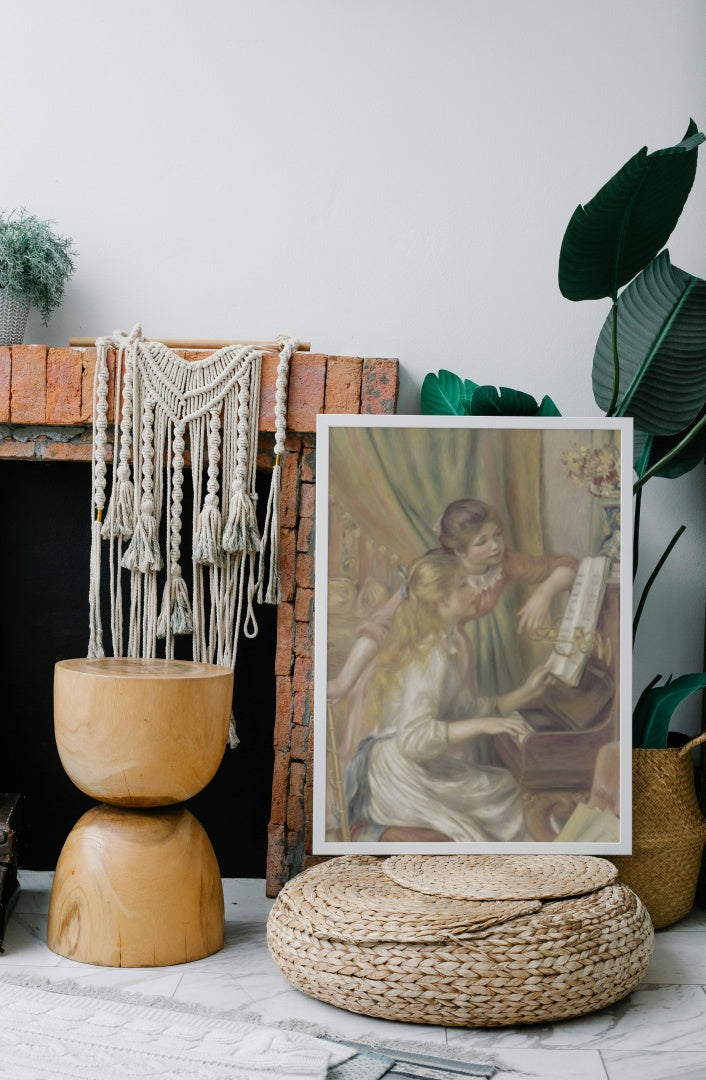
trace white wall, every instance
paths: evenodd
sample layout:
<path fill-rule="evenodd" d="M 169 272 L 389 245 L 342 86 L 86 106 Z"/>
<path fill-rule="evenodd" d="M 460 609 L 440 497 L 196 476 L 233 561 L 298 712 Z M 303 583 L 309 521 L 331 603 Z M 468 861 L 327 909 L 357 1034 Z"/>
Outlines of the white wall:
<path fill-rule="evenodd" d="M 267 337 L 290 330 L 323 352 L 400 357 L 402 368 L 401 412 L 416 412 L 423 374 L 445 366 L 474 379 L 551 394 L 565 415 L 597 415 L 589 379 L 594 343 L 607 310 L 606 302 L 573 304 L 561 298 L 556 283 L 558 252 L 568 217 L 643 143 L 654 149 L 679 141 L 691 116 L 706 126 L 706 5 L 700 0 L 347 0 L 207 0 L 185 6 L 165 1 L 24 0 L 3 6 L 0 207 L 26 206 L 73 237 L 80 252 L 64 305 L 46 329 L 32 316 L 26 340 L 65 343 L 70 336 L 100 334 L 141 321 L 149 337 Z M 645 568 L 651 565 L 674 528 L 684 520 L 689 529 L 654 593 L 640 636 L 636 685 L 654 674 L 701 669 L 704 613 L 704 469 L 679 482 L 654 481 L 645 500 Z M 706 166 L 703 162 L 689 202 L 669 246 L 674 263 L 706 277 Z"/>

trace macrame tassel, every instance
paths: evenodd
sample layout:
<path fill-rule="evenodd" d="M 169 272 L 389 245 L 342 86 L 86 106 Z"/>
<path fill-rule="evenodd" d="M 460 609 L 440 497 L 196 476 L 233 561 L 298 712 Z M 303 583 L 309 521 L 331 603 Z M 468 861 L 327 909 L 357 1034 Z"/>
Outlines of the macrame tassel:
<path fill-rule="evenodd" d="M 228 522 L 223 532 L 222 546 L 225 552 L 233 554 L 244 552 L 256 552 L 260 550 L 261 541 L 257 521 L 254 500 L 244 489 L 238 489 L 231 500 Z"/>
<path fill-rule="evenodd" d="M 89 614 L 89 641 L 87 653 L 87 657 L 103 657 L 105 654 L 103 645 L 99 601 L 101 570 L 101 520 L 97 517 L 92 524 L 90 567 Z"/>
<path fill-rule="evenodd" d="M 218 566 L 224 563 L 224 552 L 222 546 L 222 536 L 223 530 L 221 513 L 216 498 L 208 494 L 198 519 L 193 551 L 193 559 L 197 564 Z"/>
<path fill-rule="evenodd" d="M 197 524 L 193 548 L 193 557 L 196 564 L 219 566 L 225 562 L 225 554 L 222 547 L 222 538 L 223 528 L 218 496 L 219 487 L 218 474 L 221 441 L 220 436 L 220 407 L 214 407 L 210 412 L 208 440 L 208 491 Z"/>
<path fill-rule="evenodd" d="M 237 734 L 235 718 L 234 713 L 231 711 L 228 736 L 228 745 L 230 749 L 235 749 L 241 744 Z"/>
<path fill-rule="evenodd" d="M 173 635 L 187 635 L 193 633 L 193 616 L 187 588 L 181 574 L 181 570 L 177 567 L 172 569 L 172 576 L 165 586 L 161 609 L 157 624 L 157 637 L 166 638 L 170 629 Z"/>
<path fill-rule="evenodd" d="M 154 514 L 154 505 L 151 499 L 143 499 L 140 511 L 131 541 L 123 556 L 122 564 L 126 569 L 143 573 L 161 570 L 164 564 L 159 546 L 156 520 Z"/>
<path fill-rule="evenodd" d="M 281 582 L 279 566 L 280 501 L 281 491 L 281 466 L 278 459 L 274 466 L 271 480 L 262 545 L 263 553 L 259 570 L 258 589 L 257 598 L 259 603 L 279 604 L 281 597 Z M 269 546 L 269 571 L 267 587 L 263 595 L 264 577 L 264 569 L 263 562 L 265 549 Z"/>
<path fill-rule="evenodd" d="M 101 534 L 104 539 L 114 538 L 127 539 L 133 536 L 135 528 L 134 507 L 134 486 L 129 477 L 129 468 L 124 469 L 122 465 L 118 469 L 116 482 L 110 498 L 105 520 L 102 527 Z"/>

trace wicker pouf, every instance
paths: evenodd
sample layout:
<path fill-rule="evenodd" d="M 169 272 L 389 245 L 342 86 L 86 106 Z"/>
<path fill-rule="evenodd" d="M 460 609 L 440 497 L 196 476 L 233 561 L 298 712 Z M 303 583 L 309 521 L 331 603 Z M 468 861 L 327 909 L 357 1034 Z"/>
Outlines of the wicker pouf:
<path fill-rule="evenodd" d="M 448 1026 L 494 1026 L 551 1021 L 585 1014 L 614 1003 L 630 993 L 644 975 L 652 953 L 654 936 L 647 911 L 633 891 L 615 881 L 616 869 L 604 859 L 573 856 L 407 856 L 384 858 L 351 855 L 336 858 L 302 873 L 284 885 L 269 915 L 267 937 L 272 957 L 288 980 L 302 992 L 347 1010 L 381 1018 Z M 546 860 L 550 896 L 537 883 L 538 860 Z M 470 885 L 464 894 L 459 882 L 465 875 Z M 447 859 L 448 887 L 442 870 Z"/>

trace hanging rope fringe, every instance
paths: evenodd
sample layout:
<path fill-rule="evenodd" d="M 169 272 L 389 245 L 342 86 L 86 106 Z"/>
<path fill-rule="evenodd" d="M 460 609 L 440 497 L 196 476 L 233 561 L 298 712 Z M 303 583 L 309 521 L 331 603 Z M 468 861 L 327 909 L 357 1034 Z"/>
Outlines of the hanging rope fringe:
<path fill-rule="evenodd" d="M 290 361 L 297 348 L 297 341 L 290 337 L 280 337 L 281 349 L 277 372 L 275 403 L 275 463 L 273 468 L 260 556 L 257 586 L 257 598 L 260 603 L 278 604 L 281 599 L 281 582 L 279 566 L 280 508 L 281 486 L 281 460 L 285 452 L 287 397 Z M 264 587 L 265 565 L 265 556 L 269 545 L 269 574 L 266 588 Z"/>
<path fill-rule="evenodd" d="M 145 340 L 138 324 L 129 335 L 121 331 L 98 340 L 94 396 L 94 431 L 88 656 L 104 656 L 100 603 L 102 539 L 108 541 L 113 655 L 124 655 L 121 573 L 129 571 L 130 593 L 127 656 L 156 657 L 157 637 L 165 639 L 165 656 L 174 657 L 174 636 L 192 634 L 193 660 L 235 666 L 239 636 L 257 635 L 253 598 L 276 604 L 279 598 L 279 508 L 282 456 L 285 452 L 287 384 L 290 360 L 298 344 L 291 338 L 281 338 L 275 404 L 275 459 L 262 539 L 258 530 L 255 489 L 262 352 L 253 346 L 227 346 L 198 361 L 186 361 L 162 343 Z M 191 595 L 181 569 L 182 502 L 187 437 L 193 490 Z M 114 440 L 111 495 L 106 509 L 108 349 L 116 349 Z M 166 578 L 158 611 L 158 573 L 165 567 L 158 538 L 166 510 Z M 228 736 L 231 747 L 239 744 L 233 718 Z M 265 557 L 269 563 L 269 579 L 264 584 Z M 204 496 L 202 478 L 206 464 L 208 477 Z"/>
<path fill-rule="evenodd" d="M 160 613 L 157 624 L 157 637 L 166 638 L 172 635 L 187 635 L 192 633 L 194 628 L 192 610 L 188 590 L 179 570 L 165 585 Z"/>

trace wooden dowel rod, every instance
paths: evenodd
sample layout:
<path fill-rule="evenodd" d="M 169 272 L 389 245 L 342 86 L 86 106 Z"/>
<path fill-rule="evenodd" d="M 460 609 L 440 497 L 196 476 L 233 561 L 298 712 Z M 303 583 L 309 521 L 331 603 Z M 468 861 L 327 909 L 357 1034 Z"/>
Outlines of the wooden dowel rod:
<path fill-rule="evenodd" d="M 174 349 L 199 350 L 216 350 L 233 344 L 238 345 L 252 345 L 274 351 L 278 350 L 278 343 L 273 341 L 237 340 L 232 339 L 215 341 L 198 339 L 189 340 L 146 338 L 147 341 L 160 341 L 168 347 Z M 69 339 L 69 346 L 74 348 L 91 347 L 95 346 L 95 338 L 75 337 Z M 297 352 L 309 352 L 311 348 L 311 342 L 298 342 Z"/>

